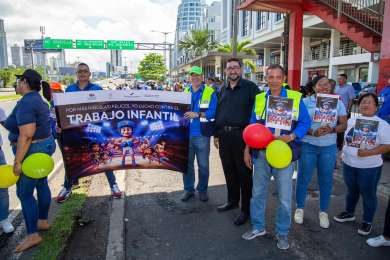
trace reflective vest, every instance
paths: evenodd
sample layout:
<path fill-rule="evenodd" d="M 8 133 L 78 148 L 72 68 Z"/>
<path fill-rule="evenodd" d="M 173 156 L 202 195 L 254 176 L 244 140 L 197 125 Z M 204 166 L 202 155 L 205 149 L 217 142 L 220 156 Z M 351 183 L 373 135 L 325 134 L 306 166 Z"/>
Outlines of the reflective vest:
<path fill-rule="evenodd" d="M 215 90 L 211 87 L 207 85 L 204 85 L 203 94 L 202 92 L 201 98 L 199 102 L 199 107 L 200 111 L 198 112 L 202 112 L 204 113 L 208 110 L 211 99 L 213 94 Z M 209 120 L 203 117 L 199 117 L 200 122 L 201 134 L 204 136 L 212 136 L 214 133 L 215 129 L 215 125 L 214 118 Z M 185 87 L 184 92 L 190 92 L 190 87 L 186 86 L 188 87 Z M 193 103 L 192 106 L 194 105 Z"/>
<path fill-rule="evenodd" d="M 282 129 L 281 134 L 289 134 L 295 129 L 299 116 L 299 108 L 302 95 L 300 92 L 295 91 L 286 89 L 287 93 L 287 98 L 293 99 L 293 120 L 291 128 L 291 131 L 283 130 Z M 256 115 L 256 121 L 265 124 L 265 111 L 267 101 L 266 96 L 266 92 L 263 92 L 255 96 L 257 97 L 255 99 L 254 111 Z M 300 143 L 293 141 L 288 144 L 292 150 L 293 154 L 292 162 L 298 160 L 300 156 Z"/>
<path fill-rule="evenodd" d="M 257 95 L 256 94 L 255 102 L 254 111 L 256 115 L 256 119 L 259 120 L 265 120 L 265 116 L 264 109 L 265 109 L 267 100 L 266 99 L 266 92 L 263 92 Z M 299 116 L 299 108 L 302 95 L 300 92 L 295 91 L 286 89 L 287 93 L 287 98 L 292 99 L 293 99 L 293 121 L 297 121 Z"/>

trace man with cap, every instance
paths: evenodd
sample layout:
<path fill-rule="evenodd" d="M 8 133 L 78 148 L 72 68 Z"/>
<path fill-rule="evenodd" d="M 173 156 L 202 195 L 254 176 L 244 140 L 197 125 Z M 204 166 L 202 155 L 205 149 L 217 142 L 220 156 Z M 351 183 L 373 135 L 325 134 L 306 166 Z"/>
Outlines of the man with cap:
<path fill-rule="evenodd" d="M 208 188 L 209 172 L 210 137 L 214 134 L 214 119 L 217 102 L 216 94 L 213 88 L 203 83 L 203 75 L 202 68 L 193 65 L 189 72 L 190 85 L 183 91 L 191 93 L 191 110 L 185 113 L 184 117 L 190 120 L 189 129 L 189 134 L 190 138 L 189 142 L 188 165 L 187 172 L 183 174 L 184 190 L 181 200 L 183 201 L 187 201 L 194 196 L 195 191 L 194 186 L 195 179 L 194 164 L 195 156 L 198 164 L 198 181 L 197 190 L 199 193 L 199 199 L 204 202 L 208 201 L 207 188 Z"/>
<path fill-rule="evenodd" d="M 77 82 L 74 84 L 70 85 L 66 88 L 65 92 L 91 91 L 104 90 L 98 85 L 94 84 L 90 82 L 91 73 L 88 65 L 84 63 L 79 63 L 76 68 Z M 113 198 L 118 198 L 118 199 L 122 197 L 122 193 L 119 188 L 116 182 L 116 179 L 114 175 L 113 171 L 108 171 L 105 173 L 110 186 Z M 71 194 L 71 190 L 73 183 L 65 177 L 63 187 L 55 200 L 59 203 L 61 203 L 67 200 Z M 59 133 L 61 132 L 61 129 L 57 129 Z M 59 138 L 61 141 L 61 134 Z"/>

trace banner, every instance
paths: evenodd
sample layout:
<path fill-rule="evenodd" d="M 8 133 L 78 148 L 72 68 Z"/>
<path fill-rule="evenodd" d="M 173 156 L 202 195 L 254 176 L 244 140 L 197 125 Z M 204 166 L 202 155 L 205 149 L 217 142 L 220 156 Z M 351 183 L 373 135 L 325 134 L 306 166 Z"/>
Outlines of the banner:
<path fill-rule="evenodd" d="M 59 141 L 62 149 L 65 168 L 69 179 L 73 179 L 102 172 L 123 169 L 168 169 L 183 172 L 187 170 L 188 138 L 189 140 L 188 120 L 184 119 L 184 113 L 190 109 L 191 98 L 189 93 L 157 91 L 145 91 L 139 90 L 131 91 L 110 90 L 106 91 L 88 91 L 54 94 L 54 101 L 58 125 L 63 129 Z"/>

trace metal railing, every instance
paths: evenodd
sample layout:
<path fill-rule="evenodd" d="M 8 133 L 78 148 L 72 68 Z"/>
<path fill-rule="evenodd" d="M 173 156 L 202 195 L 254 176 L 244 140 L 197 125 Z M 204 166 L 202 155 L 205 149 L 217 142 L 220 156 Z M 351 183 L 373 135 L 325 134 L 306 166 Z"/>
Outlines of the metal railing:
<path fill-rule="evenodd" d="M 341 41 L 340 44 L 339 48 L 335 48 L 334 51 L 333 55 L 334 57 L 343 56 L 354 55 L 359 54 L 368 53 L 368 51 L 364 49 L 355 43 L 349 40 L 345 41 Z"/>
<path fill-rule="evenodd" d="M 329 59 L 330 53 L 330 46 L 327 44 L 323 45 L 321 45 L 311 46 L 310 51 L 304 54 L 304 61 L 319 61 Z"/>
<path fill-rule="evenodd" d="M 382 28 L 384 13 L 384 0 L 316 0 L 327 5 L 337 11 L 339 17 L 343 15 L 367 28 L 372 31 L 379 35 L 382 35 Z"/>

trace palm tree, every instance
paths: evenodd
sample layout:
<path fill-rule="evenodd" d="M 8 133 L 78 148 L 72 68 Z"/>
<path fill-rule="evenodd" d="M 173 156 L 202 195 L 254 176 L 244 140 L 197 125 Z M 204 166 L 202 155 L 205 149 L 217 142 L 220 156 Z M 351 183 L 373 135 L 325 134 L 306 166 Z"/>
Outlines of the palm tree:
<path fill-rule="evenodd" d="M 247 55 L 251 55 L 254 56 L 256 55 L 256 51 L 253 49 L 249 47 L 246 47 L 252 42 L 249 40 L 245 40 L 237 43 L 237 53 L 243 53 Z M 230 43 L 228 44 L 226 44 L 219 47 L 218 50 L 220 52 L 228 53 L 232 53 L 233 49 L 232 48 L 232 44 Z"/>
<path fill-rule="evenodd" d="M 183 40 L 179 41 L 179 49 L 183 49 L 190 53 L 194 56 L 200 56 L 206 51 L 212 50 L 218 47 L 218 44 L 211 40 L 211 33 L 209 30 L 205 29 L 203 30 L 191 30 L 190 32 Z"/>
<path fill-rule="evenodd" d="M 246 47 L 252 42 L 249 40 L 245 40 L 237 43 L 237 53 L 243 53 L 247 55 L 251 55 L 254 56 L 257 54 L 255 50 L 249 47 Z M 217 50 L 220 52 L 227 53 L 232 53 L 233 49 L 232 50 L 232 45 L 231 43 L 220 46 Z M 256 66 L 253 60 L 248 59 L 244 59 L 243 61 L 244 65 L 250 68 L 252 72 L 255 72 L 256 68 Z"/>

